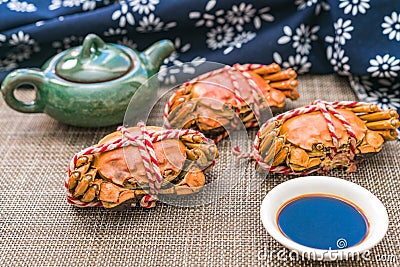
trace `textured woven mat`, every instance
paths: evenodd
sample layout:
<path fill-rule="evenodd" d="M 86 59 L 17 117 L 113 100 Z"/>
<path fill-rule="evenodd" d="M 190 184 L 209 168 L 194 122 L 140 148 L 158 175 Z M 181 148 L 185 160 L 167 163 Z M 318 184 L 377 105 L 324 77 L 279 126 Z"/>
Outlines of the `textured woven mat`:
<path fill-rule="evenodd" d="M 359 165 L 359 171 L 350 175 L 339 169 L 329 174 L 360 184 L 370 190 L 382 200 L 388 211 L 390 220 L 389 230 L 383 241 L 373 249 L 367 260 L 326 263 L 291 260 L 281 246 L 268 235 L 260 222 L 259 207 L 268 190 L 292 177 L 280 175 L 270 175 L 258 186 L 249 187 L 249 182 L 258 178 L 252 164 L 243 164 L 239 172 L 232 171 L 229 154 L 229 144 L 222 142 L 219 146 L 222 157 L 210 176 L 231 175 L 238 183 L 221 198 L 215 197 L 215 202 L 196 208 L 182 208 L 159 203 L 155 209 L 147 210 L 136 208 L 122 212 L 111 212 L 100 208 L 86 209 L 74 208 L 66 203 L 63 183 L 68 162 L 75 152 L 95 143 L 104 136 L 117 128 L 84 129 L 65 126 L 42 114 L 30 115 L 14 112 L 0 100 L 0 255 L 0 266 L 201 266 L 397 266 L 400 262 L 400 210 L 399 183 L 400 161 L 398 154 L 400 145 L 398 141 L 387 143 L 381 153 Z M 304 76 L 299 78 L 301 98 L 293 104 L 289 103 L 288 108 L 304 105 L 318 98 L 329 100 L 355 100 L 346 80 L 331 76 Z"/>

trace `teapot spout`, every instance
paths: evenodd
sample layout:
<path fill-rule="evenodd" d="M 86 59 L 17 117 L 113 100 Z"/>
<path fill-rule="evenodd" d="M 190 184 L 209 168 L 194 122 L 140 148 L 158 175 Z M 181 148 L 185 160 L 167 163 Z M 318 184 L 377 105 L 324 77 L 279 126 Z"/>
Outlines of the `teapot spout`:
<path fill-rule="evenodd" d="M 164 60 L 166 58 L 175 50 L 174 46 L 172 42 L 168 40 L 160 40 L 145 50 L 144 53 L 156 72 L 158 71 Z"/>

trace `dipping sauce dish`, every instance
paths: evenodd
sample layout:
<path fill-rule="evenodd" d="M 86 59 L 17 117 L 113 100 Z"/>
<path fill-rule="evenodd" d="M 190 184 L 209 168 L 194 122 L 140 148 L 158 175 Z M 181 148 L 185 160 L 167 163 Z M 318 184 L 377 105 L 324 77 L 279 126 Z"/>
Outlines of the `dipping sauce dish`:
<path fill-rule="evenodd" d="M 277 186 L 270 191 L 263 201 L 260 212 L 262 222 L 267 231 L 271 236 L 288 249 L 296 251 L 300 255 L 315 260 L 353 259 L 355 255 L 363 254 L 382 240 L 388 228 L 388 215 L 386 209 L 378 198 L 366 189 L 354 183 L 338 178 L 323 176 L 309 176 L 290 180 Z"/>

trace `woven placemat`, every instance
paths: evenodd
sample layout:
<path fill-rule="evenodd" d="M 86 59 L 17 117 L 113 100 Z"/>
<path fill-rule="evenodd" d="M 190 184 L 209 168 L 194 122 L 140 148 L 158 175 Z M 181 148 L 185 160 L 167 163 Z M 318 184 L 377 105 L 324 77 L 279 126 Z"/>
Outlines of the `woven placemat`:
<path fill-rule="evenodd" d="M 159 203 L 156 208 L 149 210 L 135 208 L 121 212 L 108 211 L 101 208 L 81 209 L 70 206 L 66 201 L 63 183 L 70 158 L 78 151 L 97 142 L 100 138 L 116 129 L 116 127 L 85 129 L 63 125 L 43 114 L 24 114 L 13 111 L 0 100 L 0 243 L 0 266 L 340 266 L 395 266 L 400 263 L 399 247 L 400 243 L 400 185 L 399 181 L 400 163 L 398 153 L 400 146 L 398 141 L 387 143 L 381 153 L 359 165 L 359 171 L 349 174 L 341 170 L 332 171 L 329 175 L 355 182 L 371 191 L 382 201 L 388 210 L 390 221 L 388 233 L 381 243 L 372 249 L 367 259 L 327 263 L 297 260 L 288 257 L 288 252 L 267 234 L 260 221 L 259 207 L 266 193 L 277 185 L 293 177 L 282 175 L 268 175 L 264 181 L 253 186 L 249 186 L 259 178 L 251 163 L 242 164 L 239 171 L 232 171 L 229 142 L 225 141 L 218 145 L 222 156 L 210 176 L 229 175 L 236 181 L 235 186 L 226 191 L 222 197 L 215 196 L 215 201 L 206 205 L 192 208 L 178 207 Z M 294 103 L 288 102 L 288 108 L 300 106 L 319 98 L 327 100 L 355 100 L 346 79 L 330 76 L 304 76 L 299 78 L 301 98 Z M 254 136 L 254 129 L 249 135 Z"/>

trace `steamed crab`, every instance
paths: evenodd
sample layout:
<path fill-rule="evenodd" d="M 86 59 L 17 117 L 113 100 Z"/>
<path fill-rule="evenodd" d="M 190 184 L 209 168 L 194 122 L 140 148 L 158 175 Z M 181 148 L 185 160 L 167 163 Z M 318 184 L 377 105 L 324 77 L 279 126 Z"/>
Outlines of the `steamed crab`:
<path fill-rule="evenodd" d="M 296 72 L 292 69 L 282 70 L 278 64 L 274 63 L 269 65 L 252 64 L 228 66 L 202 75 L 187 83 L 179 87 L 170 99 L 167 104 L 164 115 L 171 127 L 180 128 L 193 128 L 207 134 L 218 134 L 224 131 L 223 127 L 234 129 L 239 120 L 232 111 L 237 113 L 246 127 L 251 127 L 256 126 L 258 117 L 262 110 L 268 107 L 275 113 L 284 107 L 286 98 L 294 100 L 298 98 Z"/>
<path fill-rule="evenodd" d="M 123 136 L 127 133 L 134 138 L 141 135 L 140 127 L 132 127 L 123 132 L 114 132 L 101 139 L 95 150 L 89 148 L 85 153 L 77 154 L 69 173 L 66 184 L 69 202 L 78 206 L 103 206 L 107 208 L 112 208 L 122 205 L 132 205 L 146 196 L 152 189 L 149 178 L 149 169 L 141 154 L 149 148 L 140 150 L 140 145 L 130 145 L 119 148 L 119 144 L 124 142 Z M 200 133 L 193 131 L 187 131 L 174 138 L 167 137 L 159 139 L 160 134 L 165 134 L 160 127 L 149 126 L 145 128 L 150 132 L 150 137 L 153 141 L 152 145 L 162 181 L 159 183 L 156 194 L 167 194 L 184 195 L 196 193 L 205 185 L 205 177 L 203 172 L 209 170 L 218 154 L 216 146 Z M 114 147 L 118 148 L 107 150 Z"/>
<path fill-rule="evenodd" d="M 368 155 L 372 155 L 381 151 L 384 140 L 395 140 L 398 134 L 396 130 L 400 125 L 397 112 L 393 109 L 383 111 L 373 104 L 353 102 L 335 102 L 331 103 L 318 100 L 308 106 L 289 111 L 271 119 L 260 130 L 255 141 L 256 153 L 261 157 L 257 168 L 275 172 L 290 174 L 306 174 L 318 170 L 323 172 L 338 167 L 346 167 L 348 172 L 355 171 L 357 163 Z M 269 166 L 263 166 L 266 162 Z"/>

